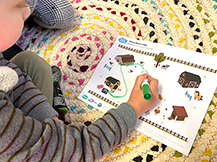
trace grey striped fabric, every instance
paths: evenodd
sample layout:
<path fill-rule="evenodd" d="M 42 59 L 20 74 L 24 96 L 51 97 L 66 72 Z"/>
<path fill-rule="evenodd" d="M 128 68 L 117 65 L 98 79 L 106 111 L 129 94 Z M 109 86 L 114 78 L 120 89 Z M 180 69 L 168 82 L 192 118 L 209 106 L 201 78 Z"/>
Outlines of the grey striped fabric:
<path fill-rule="evenodd" d="M 73 21 L 74 14 L 74 10 L 71 4 L 68 0 L 27 0 L 27 2 L 29 5 L 32 12 L 33 20 L 39 25 L 46 28 L 56 28 L 60 29 L 68 27 L 72 25 Z"/>
<path fill-rule="evenodd" d="M 33 85 L 29 76 L 19 70 L 17 66 L 3 59 L 1 52 L 0 55 L 0 66 L 7 66 L 13 69 L 17 72 L 19 79 L 18 84 L 11 90 L 7 93 L 0 91 L 0 162 L 21 161 L 36 162 L 40 161 L 45 162 L 66 162 L 70 161 L 75 162 L 80 161 L 91 162 L 97 160 L 105 153 L 122 142 L 123 142 L 127 135 L 134 127 L 137 121 L 135 112 L 129 104 L 123 103 L 116 109 L 111 109 L 102 117 L 87 127 L 77 124 L 68 126 L 61 123 L 50 118 L 57 114 L 49 104 L 45 96 L 44 97 L 38 89 Z"/>
<path fill-rule="evenodd" d="M 22 72 L 15 64 L 11 63 L 4 59 L 2 53 L 0 53 L 0 66 L 6 66 L 11 68 L 16 71 L 19 78 L 18 84 L 13 88 L 13 91 L 9 91 L 8 94 L 11 99 L 11 101 L 16 108 L 20 108 L 25 116 L 30 116 L 40 121 L 44 120 L 46 118 L 51 118 L 55 116 L 58 116 L 58 114 L 52 107 L 49 103 L 47 99 L 35 86 L 32 82 L 30 77 L 25 73 Z M 41 110 L 43 107 L 43 113 Z"/>

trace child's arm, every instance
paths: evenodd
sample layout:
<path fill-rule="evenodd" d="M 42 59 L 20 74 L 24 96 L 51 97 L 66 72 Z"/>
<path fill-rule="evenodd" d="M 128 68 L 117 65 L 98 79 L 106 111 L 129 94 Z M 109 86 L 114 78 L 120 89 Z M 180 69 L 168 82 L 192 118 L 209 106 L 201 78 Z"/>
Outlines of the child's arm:
<path fill-rule="evenodd" d="M 42 123 L 30 117 L 24 116 L 20 109 L 16 109 L 6 93 L 0 91 L 0 146 L 0 158 L 4 161 L 12 161 L 16 159 L 18 161 L 23 161 L 27 159 L 31 161 L 74 161 L 94 161 L 100 158 L 105 153 L 119 144 L 124 141 L 127 135 L 135 126 L 137 119 L 135 111 L 140 110 L 141 107 L 135 105 L 134 109 L 127 103 L 123 103 L 116 109 L 111 109 L 101 118 L 95 121 L 94 123 L 87 127 L 78 124 L 67 126 L 57 121 L 50 119 L 45 119 Z M 139 94 L 132 92 L 129 102 L 134 101 L 135 97 L 139 97 Z M 142 111 L 138 111 L 138 114 L 151 108 L 151 103 Z M 152 91 L 154 97 L 157 93 L 157 91 Z M 141 83 L 137 78 L 136 85 Z M 139 100 L 136 102 L 144 102 L 143 100 Z M 135 86 L 133 91 L 136 92 Z"/>
<path fill-rule="evenodd" d="M 137 119 L 134 110 L 126 103 L 121 104 L 119 108 L 110 110 L 102 117 L 88 127 L 76 124 L 75 125 L 67 126 L 57 121 L 47 118 L 42 123 L 30 117 L 24 116 L 21 110 L 14 107 L 7 94 L 0 90 L 0 146 L 0 159 L 3 161 L 12 161 L 16 159 L 18 161 L 24 161 L 28 159 L 31 161 L 53 161 L 76 161 L 94 161 L 100 158 L 105 153 L 125 140 L 126 136 L 135 126 Z"/>

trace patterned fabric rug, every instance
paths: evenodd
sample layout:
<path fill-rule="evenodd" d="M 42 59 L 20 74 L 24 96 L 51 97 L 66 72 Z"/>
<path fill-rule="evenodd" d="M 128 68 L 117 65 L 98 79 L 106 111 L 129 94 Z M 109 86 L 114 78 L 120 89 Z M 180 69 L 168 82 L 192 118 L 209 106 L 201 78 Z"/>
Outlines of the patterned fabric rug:
<path fill-rule="evenodd" d="M 212 55 L 217 55 L 217 21 L 216 17 L 217 11 L 217 0 L 118 0 L 70 0 L 72 5 L 75 9 L 75 14 L 74 21 L 71 28 L 60 30 L 53 30 L 43 29 L 39 27 L 25 28 L 22 35 L 17 43 L 21 47 L 26 50 L 30 50 L 35 52 L 47 61 L 51 65 L 56 65 L 60 67 L 63 74 L 61 84 L 67 104 L 70 109 L 66 119 L 71 123 L 78 123 L 88 125 L 92 122 L 101 117 L 103 113 L 77 99 L 77 97 L 88 82 L 98 63 L 112 45 L 118 35 L 121 35 L 136 39 L 165 44 L 169 46 L 174 46 L 196 51 Z M 193 162 L 191 161 L 199 162 L 212 162 L 217 161 L 217 99 L 217 90 L 211 102 L 207 113 L 199 131 L 196 140 L 193 145 L 191 153 L 187 156 L 183 155 L 175 150 L 172 149 L 135 130 L 131 132 L 125 141 L 102 157 L 99 161 L 122 161 L 120 162 L 134 161 L 138 162 L 150 161 Z"/>

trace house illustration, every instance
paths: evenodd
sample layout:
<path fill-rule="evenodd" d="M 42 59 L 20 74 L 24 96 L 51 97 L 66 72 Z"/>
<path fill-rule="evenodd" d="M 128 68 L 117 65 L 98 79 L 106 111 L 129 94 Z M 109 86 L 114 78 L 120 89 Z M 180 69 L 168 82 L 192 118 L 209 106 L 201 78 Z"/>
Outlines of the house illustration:
<path fill-rule="evenodd" d="M 123 65 L 134 64 L 135 60 L 134 59 L 134 55 L 126 54 L 128 55 L 117 55 L 115 58 L 115 59 L 119 64 Z"/>
<path fill-rule="evenodd" d="M 178 83 L 184 88 L 198 88 L 201 82 L 201 80 L 200 76 L 195 74 L 191 73 L 184 71 L 186 72 L 183 72 L 180 76 L 178 80 Z"/>
<path fill-rule="evenodd" d="M 185 121 L 186 117 L 188 117 L 187 113 L 185 109 L 185 107 L 181 106 L 171 106 L 173 107 L 173 111 L 171 115 L 168 119 L 170 120 L 181 121 Z"/>
<path fill-rule="evenodd" d="M 111 90 L 115 90 L 119 87 L 117 86 L 120 86 L 120 81 L 110 76 L 109 78 L 108 76 L 104 82 Z"/>

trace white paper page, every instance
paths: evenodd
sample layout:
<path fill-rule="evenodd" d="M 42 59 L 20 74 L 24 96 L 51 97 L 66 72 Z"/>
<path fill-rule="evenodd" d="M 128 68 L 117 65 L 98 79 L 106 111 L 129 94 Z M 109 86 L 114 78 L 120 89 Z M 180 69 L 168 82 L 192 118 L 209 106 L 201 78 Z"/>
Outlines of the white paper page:
<path fill-rule="evenodd" d="M 216 70 L 214 64 L 217 60 L 217 57 L 198 53 L 191 51 L 179 48 L 153 43 L 135 40 L 119 36 L 114 44 L 102 59 L 98 65 L 93 75 L 88 83 L 81 93 L 78 98 L 98 109 L 104 112 L 108 111 L 111 108 L 116 107 L 123 102 L 127 101 L 129 97 L 137 75 L 146 72 L 159 80 L 159 94 L 161 99 L 152 109 L 141 116 L 137 123 L 136 129 L 147 135 L 184 154 L 188 155 L 199 129 L 213 95 L 216 88 L 217 75 L 215 73 L 203 70 L 173 61 L 166 59 L 164 61 L 157 63 L 154 56 L 150 56 L 146 54 L 142 54 L 142 52 L 152 53 L 156 54 L 163 53 L 166 58 L 171 57 L 207 67 Z M 128 49 L 125 47 L 131 47 Z"/>

